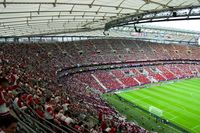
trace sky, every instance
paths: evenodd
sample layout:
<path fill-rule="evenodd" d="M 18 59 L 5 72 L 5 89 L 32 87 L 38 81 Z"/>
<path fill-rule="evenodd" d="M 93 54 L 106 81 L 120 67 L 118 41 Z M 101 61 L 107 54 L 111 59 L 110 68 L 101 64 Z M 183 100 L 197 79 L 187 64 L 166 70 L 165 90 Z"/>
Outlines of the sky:
<path fill-rule="evenodd" d="M 199 31 L 200 33 L 200 20 L 183 20 L 179 21 L 174 21 L 160 22 L 156 22 L 149 24 L 146 25 L 154 25 L 164 27 L 176 28 L 181 29 L 188 30 Z"/>

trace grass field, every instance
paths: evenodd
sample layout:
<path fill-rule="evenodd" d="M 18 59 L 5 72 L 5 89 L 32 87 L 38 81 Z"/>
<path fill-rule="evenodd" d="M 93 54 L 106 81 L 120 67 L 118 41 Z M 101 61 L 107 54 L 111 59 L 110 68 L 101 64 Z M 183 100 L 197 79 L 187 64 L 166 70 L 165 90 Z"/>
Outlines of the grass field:
<path fill-rule="evenodd" d="M 172 83 L 164 84 L 160 86 L 155 86 L 138 90 L 134 90 L 121 92 L 116 95 L 118 95 L 126 100 L 139 106 L 149 111 L 149 107 L 152 106 L 158 108 L 163 111 L 163 116 L 161 117 L 185 129 L 195 133 L 199 133 L 200 131 L 200 79 L 188 79 L 186 80 L 182 80 L 178 82 Z M 153 118 L 150 118 L 152 116 L 146 116 L 150 119 L 146 125 L 143 123 L 145 128 L 146 127 L 149 129 L 153 128 L 158 131 L 162 132 L 178 132 L 175 130 L 171 129 L 167 129 L 167 131 L 165 131 L 161 129 L 156 128 L 155 124 L 157 124 L 163 127 L 163 126 L 167 126 L 161 123 L 158 123 L 154 121 L 154 123 L 151 122 Z M 119 111 L 121 112 L 127 116 L 128 115 L 128 119 L 130 120 L 136 118 L 138 123 L 138 118 L 134 117 L 133 118 L 129 116 L 132 113 L 138 112 L 134 107 L 134 109 L 129 106 L 131 105 L 125 105 L 124 103 L 120 103 L 126 108 L 129 108 L 130 114 L 128 114 L 123 110 Z M 118 103 L 116 97 L 117 96 L 114 95 L 110 96 L 105 96 L 108 101 L 113 105 L 116 107 L 120 104 L 119 100 L 118 98 Z M 143 120 L 139 120 L 139 124 L 141 125 L 141 121 Z M 149 114 L 143 114 L 140 112 L 144 116 Z M 148 126 L 150 125 L 147 124 L 152 124 L 149 128 Z M 115 106 L 115 101 L 117 104 Z"/>

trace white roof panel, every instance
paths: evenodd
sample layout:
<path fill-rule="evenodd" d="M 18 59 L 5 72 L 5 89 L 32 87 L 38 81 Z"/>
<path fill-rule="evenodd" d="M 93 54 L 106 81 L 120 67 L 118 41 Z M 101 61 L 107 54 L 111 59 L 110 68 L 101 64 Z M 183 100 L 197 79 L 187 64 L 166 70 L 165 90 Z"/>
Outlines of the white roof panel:
<path fill-rule="evenodd" d="M 122 6 L 135 9 L 139 9 L 141 6 L 145 4 L 146 3 L 142 0 L 133 0 L 135 1 L 131 0 L 127 0 L 123 2 L 122 5 Z"/>
<path fill-rule="evenodd" d="M 141 9 L 144 10 L 152 10 L 156 9 L 161 5 L 158 5 L 153 3 L 151 4 L 145 4 L 144 7 L 143 5 Z"/>
<path fill-rule="evenodd" d="M 105 24 L 111 20 L 124 16 L 128 14 L 143 13 L 143 12 L 155 10 L 172 7 L 178 7 L 192 5 L 199 5 L 199 0 L 150 0 L 148 4 L 147 0 L 0 0 L 0 35 L 8 35 L 12 36 L 18 35 L 40 34 L 47 32 L 51 31 L 52 32 L 60 30 L 60 28 L 64 27 L 66 32 L 68 28 L 69 29 L 75 28 L 74 30 L 93 28 L 103 28 Z M 28 30 L 30 32 L 24 32 Z"/>

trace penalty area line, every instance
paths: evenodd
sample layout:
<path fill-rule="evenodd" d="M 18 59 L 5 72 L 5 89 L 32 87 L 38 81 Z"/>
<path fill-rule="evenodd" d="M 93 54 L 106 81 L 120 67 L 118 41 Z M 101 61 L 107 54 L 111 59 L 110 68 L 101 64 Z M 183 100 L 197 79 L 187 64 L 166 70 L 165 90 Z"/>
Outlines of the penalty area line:
<path fill-rule="evenodd" d="M 196 129 L 196 128 L 200 127 L 200 125 L 197 125 L 195 126 L 191 129 Z"/>

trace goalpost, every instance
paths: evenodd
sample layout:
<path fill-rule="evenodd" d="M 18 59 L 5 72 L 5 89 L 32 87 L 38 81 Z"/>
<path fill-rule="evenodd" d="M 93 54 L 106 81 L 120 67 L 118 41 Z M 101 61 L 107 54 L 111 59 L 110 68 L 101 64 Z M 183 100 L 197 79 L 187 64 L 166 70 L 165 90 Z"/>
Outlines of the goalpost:
<path fill-rule="evenodd" d="M 152 106 L 149 107 L 149 112 L 150 112 L 160 117 L 163 116 L 163 111 L 160 109 L 156 107 Z"/>

